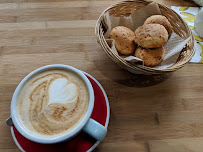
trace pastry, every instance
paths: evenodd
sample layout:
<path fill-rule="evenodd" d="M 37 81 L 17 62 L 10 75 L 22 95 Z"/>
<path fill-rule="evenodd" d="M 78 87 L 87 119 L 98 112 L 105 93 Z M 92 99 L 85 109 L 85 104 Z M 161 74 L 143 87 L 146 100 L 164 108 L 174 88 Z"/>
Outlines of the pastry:
<path fill-rule="evenodd" d="M 144 65 L 152 67 L 157 65 L 163 60 L 165 52 L 165 50 L 163 46 L 160 47 L 152 49 L 147 49 L 139 47 L 136 49 L 135 53 L 135 57 L 142 59 L 144 61 Z"/>
<path fill-rule="evenodd" d="M 132 30 L 126 27 L 122 26 L 118 26 L 114 28 L 113 28 L 110 34 L 110 38 L 115 40 L 115 46 L 116 50 L 122 54 L 126 55 L 130 55 L 131 54 L 135 51 L 136 47 L 136 45 L 134 41 L 135 36 Z"/>
<path fill-rule="evenodd" d="M 141 26 L 136 29 L 135 32 L 135 43 L 144 48 L 154 48 L 159 47 L 163 45 L 167 42 L 168 38 L 168 33 L 164 26 L 159 24 L 148 24 Z"/>
<path fill-rule="evenodd" d="M 162 15 L 152 15 L 154 16 L 150 16 L 149 19 L 148 17 L 144 23 L 144 25 L 147 24 L 159 24 L 163 25 L 166 29 L 168 33 L 169 37 L 170 37 L 172 32 L 172 28 L 170 23 L 166 17 Z"/>

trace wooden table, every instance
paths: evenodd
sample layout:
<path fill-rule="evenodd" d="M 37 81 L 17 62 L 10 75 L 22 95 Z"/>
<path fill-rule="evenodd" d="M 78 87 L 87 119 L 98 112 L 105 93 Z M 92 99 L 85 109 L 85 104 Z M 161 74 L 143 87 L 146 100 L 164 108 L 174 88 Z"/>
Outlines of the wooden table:
<path fill-rule="evenodd" d="M 114 151 L 139 152 L 203 152 L 203 65 L 199 64 L 188 64 L 183 68 L 171 75 L 164 78 L 160 77 L 138 76 L 130 73 L 118 67 L 105 53 L 96 41 L 94 30 L 96 20 L 104 9 L 119 1 L 83 1 L 47 0 L 0 0 L 0 109 L 1 113 L 0 118 L 0 152 L 8 152 L 19 151 L 11 136 L 10 129 L 5 123 L 6 118 L 10 117 L 10 102 L 14 91 L 19 82 L 29 73 L 39 67 L 49 64 L 65 64 L 73 66 L 90 74 L 96 78 L 103 86 L 108 96 L 111 110 L 110 123 L 108 129 L 108 133 L 105 139 L 95 150 L 95 152 L 110 152 Z M 158 0 L 159 3 L 169 6 L 197 6 L 190 1 L 176 0 Z"/>

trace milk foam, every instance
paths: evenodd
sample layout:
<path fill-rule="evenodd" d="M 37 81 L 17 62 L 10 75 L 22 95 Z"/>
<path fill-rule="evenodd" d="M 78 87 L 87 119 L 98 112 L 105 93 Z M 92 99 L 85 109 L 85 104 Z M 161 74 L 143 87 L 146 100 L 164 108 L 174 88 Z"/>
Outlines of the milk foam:
<path fill-rule="evenodd" d="M 18 98 L 17 105 L 17 112 L 21 123 L 26 130 L 37 136 L 50 138 L 58 136 L 70 131 L 76 127 L 78 123 L 80 123 L 87 111 L 89 103 L 89 95 L 87 87 L 83 80 L 79 76 L 72 72 L 63 70 L 49 70 L 38 74 L 32 78 L 25 84 L 20 93 Z"/>
<path fill-rule="evenodd" d="M 49 89 L 49 103 L 47 104 L 56 103 L 64 103 L 62 104 L 69 103 L 76 102 L 76 101 L 78 98 L 78 93 L 76 85 L 75 85 L 71 82 L 68 80 L 64 78 L 60 78 L 55 80 L 54 80 L 50 86 Z"/>

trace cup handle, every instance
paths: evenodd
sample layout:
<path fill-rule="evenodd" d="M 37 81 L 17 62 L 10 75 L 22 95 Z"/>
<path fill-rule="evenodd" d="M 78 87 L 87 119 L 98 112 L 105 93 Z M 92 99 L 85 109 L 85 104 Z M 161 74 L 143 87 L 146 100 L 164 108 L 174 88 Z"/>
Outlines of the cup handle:
<path fill-rule="evenodd" d="M 90 118 L 83 128 L 82 130 L 86 133 L 93 137 L 94 138 L 99 141 L 102 141 L 104 138 L 107 132 L 107 129 L 102 125 L 96 121 Z"/>

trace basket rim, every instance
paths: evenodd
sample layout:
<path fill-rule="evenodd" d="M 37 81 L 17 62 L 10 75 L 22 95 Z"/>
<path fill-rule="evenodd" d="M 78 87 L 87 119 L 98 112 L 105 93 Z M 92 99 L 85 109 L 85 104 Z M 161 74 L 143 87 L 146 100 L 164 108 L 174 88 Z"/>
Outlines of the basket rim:
<path fill-rule="evenodd" d="M 127 1 L 122 1 L 115 4 L 113 4 L 104 10 L 99 17 L 96 23 L 95 29 L 95 33 L 97 40 L 97 41 L 102 47 L 108 55 L 112 58 L 112 56 L 107 52 L 110 50 L 117 58 L 115 59 L 124 61 L 121 63 L 125 63 L 125 67 L 126 66 L 129 68 L 134 69 L 145 72 L 149 73 L 158 74 L 165 72 L 172 72 L 177 70 L 183 67 L 187 63 L 191 60 L 195 53 L 195 48 L 194 37 L 191 30 L 188 25 L 183 19 L 180 15 L 173 10 L 167 6 L 164 5 L 157 2 L 156 3 L 160 6 L 165 7 L 171 11 L 180 18 L 183 23 L 185 23 L 185 25 L 184 25 L 188 31 L 189 36 L 187 38 L 191 37 L 189 38 L 191 39 L 187 42 L 191 41 L 192 48 L 190 50 L 191 52 L 187 59 L 182 62 L 181 64 L 174 67 L 173 68 L 169 67 L 162 69 L 157 68 L 149 67 L 142 65 L 136 65 L 130 64 L 130 63 L 126 61 L 118 55 L 114 54 L 114 53 L 111 48 L 110 48 L 108 44 L 106 44 L 108 47 L 109 50 L 107 51 L 103 48 L 104 46 L 100 43 L 101 41 L 101 34 L 103 37 L 103 32 L 100 31 L 101 28 L 102 18 L 104 14 L 105 13 L 114 7 L 115 7 L 118 5 L 128 3 L 132 3 L 136 1 L 133 0 L 125 0 Z M 135 2 L 147 2 L 149 4 L 155 1 L 141 0 Z"/>

